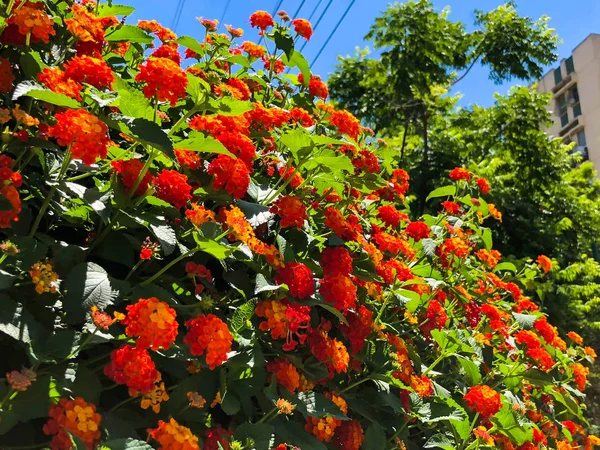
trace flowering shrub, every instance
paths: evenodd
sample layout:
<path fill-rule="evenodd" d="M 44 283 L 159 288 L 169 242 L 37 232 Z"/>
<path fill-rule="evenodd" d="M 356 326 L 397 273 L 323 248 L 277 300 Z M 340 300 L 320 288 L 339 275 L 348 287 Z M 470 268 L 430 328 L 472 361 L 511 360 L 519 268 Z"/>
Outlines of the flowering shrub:
<path fill-rule="evenodd" d="M 449 185 L 432 192 L 429 198 L 442 200 L 439 215 L 411 220 L 403 203 L 410 184 L 408 174 L 396 165 L 396 157 L 349 113 L 326 103 L 327 87 L 294 48 L 297 40 L 312 37 L 310 22 L 281 14 L 277 20 L 261 10 L 249 19 L 262 35 L 261 45 L 241 40 L 242 30 L 226 26 L 228 34 L 216 34 L 218 22 L 200 18 L 205 38 L 179 37 L 153 20 L 127 25 L 118 17 L 131 14 L 132 7 L 92 2 L 10 0 L 3 10 L 0 65 L 2 152 L 0 156 L 0 225 L 3 235 L 0 278 L 0 341 L 5 378 L 0 387 L 0 435 L 4 448 L 100 449 L 361 449 L 415 448 L 592 449 L 600 440 L 586 433 L 584 394 L 588 365 L 596 356 L 574 331 L 562 337 L 521 289 L 553 269 L 544 255 L 521 268 L 503 260 L 493 246 L 485 220 L 502 220 L 501 212 L 483 198 L 494 185 L 460 167 L 449 173 Z M 299 69 L 299 75 L 283 75 L 284 68 Z"/>

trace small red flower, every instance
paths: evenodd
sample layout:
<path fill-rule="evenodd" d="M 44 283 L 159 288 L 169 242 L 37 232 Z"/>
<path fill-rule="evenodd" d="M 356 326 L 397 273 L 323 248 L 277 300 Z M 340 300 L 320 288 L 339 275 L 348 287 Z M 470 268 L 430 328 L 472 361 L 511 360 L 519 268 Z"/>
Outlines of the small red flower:
<path fill-rule="evenodd" d="M 282 228 L 297 227 L 299 230 L 304 225 L 304 221 L 308 219 L 306 212 L 306 207 L 298 197 L 290 196 L 281 196 L 274 204 L 271 208 L 270 211 L 281 217 L 280 223 Z"/>
<path fill-rule="evenodd" d="M 500 409 L 502 404 L 500 394 L 490 387 L 486 385 L 478 385 L 480 386 L 471 387 L 468 393 L 463 396 L 469 408 L 470 409 L 479 413 L 484 418 L 488 418 L 497 413 Z"/>
<path fill-rule="evenodd" d="M 449 175 L 450 179 L 454 181 L 463 180 L 469 181 L 471 179 L 471 175 L 469 171 L 466 169 L 457 167 L 451 171 Z"/>
<path fill-rule="evenodd" d="M 480 177 L 478 177 L 476 182 L 482 194 L 488 194 L 490 190 L 490 185 L 487 179 Z"/>
<path fill-rule="evenodd" d="M 311 96 L 320 98 L 324 100 L 329 96 L 328 88 L 318 75 L 311 75 L 309 82 L 309 92 Z M 302 74 L 298 74 L 298 79 L 299 83 L 304 84 L 305 80 Z"/>
<path fill-rule="evenodd" d="M 137 337 L 136 346 L 154 350 L 163 349 L 167 350 L 175 340 L 178 333 L 178 325 L 175 310 L 166 303 L 154 297 L 147 299 L 140 299 L 137 303 L 127 306 L 127 314 L 125 318 L 122 322 L 126 327 L 125 334 L 130 337 Z"/>
<path fill-rule="evenodd" d="M 233 338 L 226 324 L 219 318 L 212 314 L 207 315 L 200 315 L 196 318 L 185 322 L 189 329 L 188 333 L 184 338 L 184 343 L 190 346 L 190 351 L 192 355 L 197 356 L 205 355 L 206 361 L 212 371 L 213 370 L 227 360 L 227 355 L 231 350 Z"/>
<path fill-rule="evenodd" d="M 537 263 L 544 272 L 545 273 L 549 273 L 552 269 L 552 261 L 548 257 L 544 255 L 539 255 L 536 261 Z"/>
<path fill-rule="evenodd" d="M 292 21 L 292 25 L 297 33 L 308 41 L 312 37 L 313 31 L 311 24 L 308 20 L 304 19 L 296 19 Z"/>
<path fill-rule="evenodd" d="M 457 203 L 450 201 L 445 201 L 441 203 L 442 206 L 449 214 L 456 215 L 460 213 L 462 209 L 461 205 Z"/>
<path fill-rule="evenodd" d="M 430 233 L 430 229 L 428 225 L 423 222 L 419 221 L 409 223 L 405 230 L 406 234 L 411 237 L 417 242 L 424 238 L 428 237 Z"/>
<path fill-rule="evenodd" d="M 275 25 L 273 18 L 269 13 L 265 11 L 259 10 L 252 14 L 249 21 L 252 27 L 258 28 L 264 31 L 264 30 Z"/>
<path fill-rule="evenodd" d="M 156 196 L 161 199 L 171 204 L 179 209 L 184 207 L 188 200 L 192 199 L 191 192 L 191 187 L 187 182 L 187 176 L 176 171 L 163 169 L 161 173 L 153 180 L 153 184 L 156 190 Z"/>
<path fill-rule="evenodd" d="M 155 384 L 160 378 L 160 374 L 156 369 L 155 365 L 146 349 L 125 344 L 111 353 L 111 363 L 104 368 L 104 374 L 119 384 L 126 384 L 130 390 L 130 394 L 138 392 L 144 394 L 151 392 L 155 389 Z"/>
<path fill-rule="evenodd" d="M 179 98 L 184 98 L 186 94 L 187 81 L 187 77 L 185 73 L 177 63 L 167 58 L 151 58 L 146 61 L 146 64 L 139 67 L 140 71 L 135 80 L 146 84 L 143 89 L 144 95 L 148 98 L 152 98 L 156 97 L 159 101 L 169 101 L 171 106 L 175 106 Z"/>
<path fill-rule="evenodd" d="M 314 293 L 315 285 L 313 274 L 307 266 L 301 263 L 292 262 L 285 264 L 285 267 L 278 269 L 275 278 L 276 284 L 286 284 L 288 287 L 291 294 L 300 299 L 305 299 L 310 297 Z"/>

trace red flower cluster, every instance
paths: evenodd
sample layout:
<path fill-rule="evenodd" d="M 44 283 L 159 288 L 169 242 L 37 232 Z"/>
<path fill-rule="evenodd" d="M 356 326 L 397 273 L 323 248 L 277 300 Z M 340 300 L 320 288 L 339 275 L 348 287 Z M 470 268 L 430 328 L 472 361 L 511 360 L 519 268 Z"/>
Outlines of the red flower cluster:
<path fill-rule="evenodd" d="M 337 309 L 343 313 L 347 313 L 347 310 L 355 307 L 357 299 L 357 288 L 350 277 L 341 273 L 336 273 L 331 275 L 325 275 L 320 287 L 320 292 L 326 302 L 331 304 Z"/>
<path fill-rule="evenodd" d="M 311 75 L 308 85 L 309 92 L 311 96 L 320 98 L 324 100 L 329 96 L 328 88 L 318 75 Z M 299 83 L 304 84 L 305 82 L 302 72 L 298 76 Z"/>
<path fill-rule="evenodd" d="M 300 230 L 304 224 L 304 221 L 308 219 L 306 211 L 306 207 L 302 202 L 300 198 L 293 196 L 282 196 L 274 203 L 270 210 L 271 212 L 281 216 L 280 224 L 282 228 L 296 227 Z"/>
<path fill-rule="evenodd" d="M 97 88 L 109 88 L 114 80 L 114 76 L 111 69 L 103 59 L 84 55 L 75 57 L 66 63 L 64 67 L 64 77 L 78 83 L 87 83 Z"/>
<path fill-rule="evenodd" d="M 157 350 L 161 348 L 168 349 L 175 340 L 178 333 L 178 325 L 175 310 L 153 296 L 152 298 L 146 299 L 140 299 L 136 304 L 127 306 L 127 314 L 122 323 L 127 326 L 125 332 L 128 337 L 137 337 L 136 346 L 143 348 L 148 348 L 153 350 Z"/>
<path fill-rule="evenodd" d="M 226 324 L 219 318 L 212 314 L 207 315 L 200 315 L 196 318 L 185 322 L 190 331 L 184 338 L 184 343 L 190 346 L 190 351 L 192 355 L 197 356 L 205 355 L 206 362 L 211 370 L 213 370 L 227 360 L 227 355 L 231 350 L 233 338 Z"/>
<path fill-rule="evenodd" d="M 286 342 L 283 346 L 283 351 L 289 351 L 294 350 L 299 343 L 303 345 L 307 337 L 306 333 L 301 335 L 299 331 L 310 330 L 310 307 L 296 304 L 285 299 L 280 301 L 269 301 L 259 302 L 255 309 L 257 316 L 268 319 L 260 323 L 259 327 L 261 331 L 270 331 L 271 338 L 276 339 L 285 338 Z"/>
<path fill-rule="evenodd" d="M 347 337 L 350 342 L 352 353 L 356 354 L 360 353 L 366 343 L 366 339 L 371 333 L 373 326 L 373 312 L 363 305 L 360 305 L 356 311 L 345 315 L 349 325 L 342 324 L 340 327 Z"/>
<path fill-rule="evenodd" d="M 179 209 L 183 208 L 186 204 L 188 200 L 192 199 L 191 192 L 191 187 L 187 182 L 187 176 L 174 170 L 163 169 L 159 175 L 152 180 L 153 185 L 156 190 L 156 196 L 161 199 L 171 204 Z"/>
<path fill-rule="evenodd" d="M 463 396 L 469 408 L 479 413 L 484 418 L 488 418 L 496 414 L 500 409 L 502 404 L 500 394 L 490 387 L 486 385 L 480 385 L 469 388 L 469 392 Z"/>
<path fill-rule="evenodd" d="M 232 157 L 225 155 L 218 155 L 210 164 L 208 170 L 208 174 L 213 176 L 213 187 L 215 190 L 224 189 L 232 195 L 235 199 L 239 199 L 244 196 L 248 189 L 250 181 L 250 172 L 247 166 L 241 159 Z"/>
<path fill-rule="evenodd" d="M 259 10 L 252 14 L 249 21 L 252 27 L 258 28 L 263 31 L 270 27 L 273 27 L 275 24 L 273 18 L 269 13 L 265 11 Z"/>
<path fill-rule="evenodd" d="M 449 214 L 456 215 L 460 213 L 462 209 L 461 205 L 452 201 L 445 201 L 441 203 L 442 206 Z"/>
<path fill-rule="evenodd" d="M 477 178 L 476 182 L 482 194 L 487 195 L 490 191 L 490 185 L 487 179 L 479 177 L 480 178 Z"/>
<path fill-rule="evenodd" d="M 548 257 L 544 255 L 539 255 L 536 261 L 537 263 L 544 272 L 545 273 L 549 273 L 552 269 L 552 261 Z"/>
<path fill-rule="evenodd" d="M 111 161 L 111 164 L 114 169 L 120 176 L 123 183 L 128 191 L 134 186 L 139 177 L 144 165 L 144 163 L 137 159 L 131 159 L 129 160 L 115 160 Z M 134 194 L 138 196 L 144 194 L 147 190 L 149 185 L 154 179 L 153 175 L 148 170 L 144 175 L 137 187 Z"/>
<path fill-rule="evenodd" d="M 15 78 L 12 71 L 12 67 L 10 63 L 7 59 L 0 57 L 0 92 L 5 93 L 9 92 L 12 88 L 13 83 Z"/>
<path fill-rule="evenodd" d="M 76 110 L 71 109 L 54 115 L 57 121 L 56 125 L 48 128 L 47 135 L 56 138 L 59 145 L 64 146 L 70 146 L 71 158 L 82 160 L 85 164 L 90 165 L 94 163 L 99 156 L 102 159 L 106 158 L 108 151 L 108 147 L 111 142 L 107 136 L 108 128 L 106 124 L 97 117 L 82 109 Z"/>
<path fill-rule="evenodd" d="M 49 408 L 49 420 L 43 427 L 44 434 L 53 436 L 50 445 L 51 450 L 71 450 L 73 446 L 70 433 L 78 438 L 84 443 L 88 450 L 92 450 L 100 438 L 101 434 L 99 426 L 101 419 L 101 415 L 96 412 L 96 406 L 88 403 L 81 397 L 77 397 L 73 400 L 65 398 L 61 398 L 58 404 L 52 404 Z"/>
<path fill-rule="evenodd" d="M 407 214 L 399 211 L 392 205 L 386 205 L 378 207 L 378 212 L 377 217 L 384 222 L 386 226 L 393 228 L 397 228 L 401 222 L 408 222 L 409 219 Z"/>
<path fill-rule="evenodd" d="M 408 224 L 405 230 L 406 234 L 411 237 L 417 242 L 418 242 L 422 239 L 429 237 L 430 229 L 428 225 L 423 222 L 419 221 L 415 221 Z"/>
<path fill-rule="evenodd" d="M 329 370 L 329 378 L 331 379 L 338 373 L 346 372 L 349 364 L 349 354 L 344 344 L 337 339 L 329 337 L 327 333 L 331 328 L 331 323 L 327 322 L 320 327 L 312 331 L 308 336 L 308 342 L 312 354 Z"/>
<path fill-rule="evenodd" d="M 139 82 L 146 83 L 143 89 L 144 95 L 148 98 L 152 98 L 156 97 L 159 101 L 169 101 L 171 106 L 175 106 L 179 98 L 186 97 L 187 78 L 182 68 L 170 59 L 166 58 L 151 58 L 146 61 L 146 64 L 139 67 L 140 71 L 135 79 Z"/>
<path fill-rule="evenodd" d="M 42 41 L 48 44 L 50 36 L 54 36 L 56 33 L 53 27 L 54 23 L 53 19 L 44 11 L 45 7 L 44 3 L 37 3 L 26 1 L 14 8 L 11 14 L 6 21 L 9 26 L 5 32 L 7 34 L 16 31 L 23 37 L 13 44 L 20 45 L 24 45 L 26 36 L 31 35 L 31 41 L 34 42 Z M 11 26 L 15 28 L 11 30 Z"/>
<path fill-rule="evenodd" d="M 469 181 L 471 178 L 471 173 L 466 169 L 457 167 L 450 172 L 449 176 L 451 180 L 455 181 L 462 180 Z"/>
<path fill-rule="evenodd" d="M 301 263 L 292 262 L 285 264 L 285 267 L 278 269 L 276 273 L 275 280 L 277 284 L 287 284 L 290 294 L 300 299 L 307 299 L 314 293 L 315 287 L 315 283 L 313 274 L 307 266 Z"/>
<path fill-rule="evenodd" d="M 156 369 L 155 365 L 146 349 L 125 344 L 111 353 L 111 363 L 104 368 L 104 374 L 119 384 L 124 384 L 128 386 L 130 395 L 134 396 L 139 393 L 146 394 L 154 390 L 155 384 L 160 378 L 160 374 Z"/>
<path fill-rule="evenodd" d="M 332 125 L 336 127 L 339 134 L 346 134 L 352 138 L 356 140 L 361 132 L 361 128 L 359 120 L 353 115 L 349 112 L 344 110 L 335 111 L 330 115 L 329 121 Z"/>
<path fill-rule="evenodd" d="M 286 388 L 289 392 L 294 393 L 298 388 L 300 384 L 300 374 L 296 368 L 289 360 L 281 358 L 276 358 L 276 359 L 268 363 L 266 367 L 267 371 L 275 375 L 278 384 L 279 384 Z"/>

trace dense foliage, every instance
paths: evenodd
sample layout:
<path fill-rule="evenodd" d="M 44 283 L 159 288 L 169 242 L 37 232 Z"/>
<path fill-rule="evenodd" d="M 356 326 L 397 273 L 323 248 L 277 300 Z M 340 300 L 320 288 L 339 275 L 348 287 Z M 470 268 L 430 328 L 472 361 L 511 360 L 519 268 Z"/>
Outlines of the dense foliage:
<path fill-rule="evenodd" d="M 463 168 L 452 168 L 444 185 L 424 199 L 436 212 L 413 221 L 404 202 L 411 178 L 382 141 L 375 140 L 352 114 L 326 103 L 328 89 L 294 48 L 296 40 L 311 38 L 310 23 L 281 14 L 277 22 L 264 10 L 251 15 L 250 25 L 261 30 L 261 43 L 241 42 L 242 30 L 227 26 L 227 35 L 217 34 L 217 22 L 199 19 L 206 32 L 202 42 L 187 36 L 180 37 L 152 20 L 126 26 L 117 16 L 130 15 L 132 7 L 91 2 L 11 0 L 3 9 L 0 61 L 1 120 L 5 127 L 0 158 L 0 225 L 3 235 L 0 278 L 0 368 L 7 375 L 0 387 L 0 438 L 4 448 L 101 449 L 366 449 L 417 448 L 592 449 L 600 439 L 587 433 L 583 390 L 594 353 L 575 332 L 561 335 L 521 288 L 552 276 L 553 262 L 542 254 L 517 268 L 492 249 L 492 232 L 484 223 L 502 220 L 502 213 L 489 201 L 489 181 Z M 281 76 L 285 66 L 299 69 L 299 75 Z M 178 46 L 185 47 L 186 70 Z"/>

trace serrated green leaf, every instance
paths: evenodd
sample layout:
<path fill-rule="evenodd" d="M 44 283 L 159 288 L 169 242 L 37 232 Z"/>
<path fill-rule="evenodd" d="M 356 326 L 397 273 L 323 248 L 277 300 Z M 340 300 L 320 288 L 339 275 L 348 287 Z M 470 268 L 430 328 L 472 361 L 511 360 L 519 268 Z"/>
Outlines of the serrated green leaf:
<path fill-rule="evenodd" d="M 48 103 L 58 106 L 75 109 L 81 107 L 78 101 L 63 94 L 53 92 L 36 83 L 29 81 L 23 81 L 17 85 L 13 93 L 12 101 L 14 101 L 23 96 L 29 97 Z"/>
<path fill-rule="evenodd" d="M 362 445 L 363 450 L 381 450 L 386 448 L 386 438 L 385 431 L 382 426 L 376 423 L 372 423 L 367 429 L 364 436 L 363 447 Z"/>
<path fill-rule="evenodd" d="M 225 246 L 213 240 L 204 238 L 199 236 L 195 232 L 194 237 L 196 243 L 201 250 L 211 255 L 220 260 L 222 260 L 232 254 L 235 249 Z"/>
<path fill-rule="evenodd" d="M 109 42 L 125 41 L 127 42 L 145 44 L 150 44 L 154 42 L 154 37 L 145 31 L 138 27 L 133 25 L 118 25 L 106 29 L 105 40 Z"/>
<path fill-rule="evenodd" d="M 100 4 L 98 7 L 97 17 L 122 16 L 128 16 L 132 14 L 135 10 L 135 8 L 130 6 L 111 4 L 113 5 L 104 4 Z"/>
<path fill-rule="evenodd" d="M 65 282 L 64 289 L 66 293 L 64 301 L 64 307 L 67 313 L 74 314 L 82 313 L 90 310 L 91 307 L 95 305 L 102 310 L 108 306 L 113 304 L 118 295 L 118 291 L 109 277 L 107 272 L 102 267 L 95 263 L 89 262 L 76 266 L 69 274 Z"/>
<path fill-rule="evenodd" d="M 429 200 L 433 198 L 445 197 L 454 196 L 456 192 L 456 186 L 452 185 L 448 185 L 450 186 L 446 186 L 438 188 L 432 191 L 428 196 L 426 200 L 428 201 Z"/>
<path fill-rule="evenodd" d="M 125 439 L 118 439 L 105 442 L 101 445 L 105 448 L 109 450 L 153 450 L 153 447 L 147 443 L 143 441 L 129 438 Z"/>
<path fill-rule="evenodd" d="M 313 391 L 299 393 L 293 397 L 292 403 L 295 403 L 298 411 L 302 413 L 306 417 L 315 417 L 320 418 L 330 416 L 336 418 L 336 419 L 347 420 L 347 417 L 334 402 L 323 395 Z"/>
<path fill-rule="evenodd" d="M 232 157 L 236 157 L 232 153 L 228 151 L 222 143 L 211 137 L 202 135 L 201 133 L 193 132 L 188 138 L 174 144 L 174 148 L 191 150 L 203 153 L 208 153 L 223 154 Z"/>

